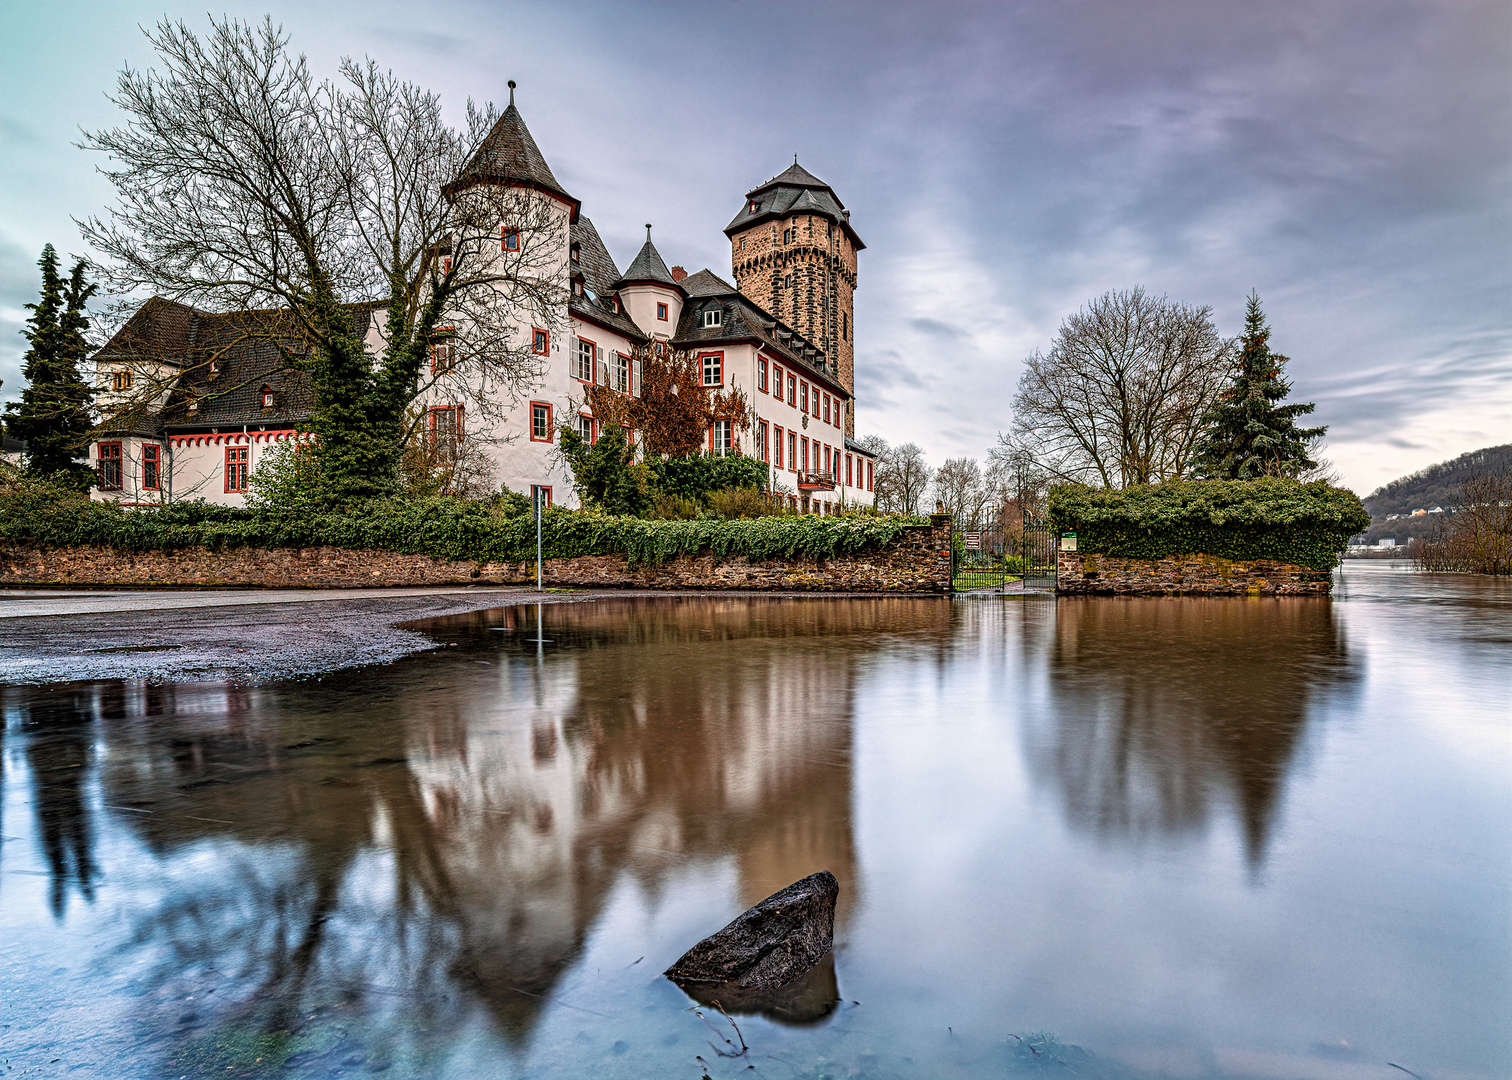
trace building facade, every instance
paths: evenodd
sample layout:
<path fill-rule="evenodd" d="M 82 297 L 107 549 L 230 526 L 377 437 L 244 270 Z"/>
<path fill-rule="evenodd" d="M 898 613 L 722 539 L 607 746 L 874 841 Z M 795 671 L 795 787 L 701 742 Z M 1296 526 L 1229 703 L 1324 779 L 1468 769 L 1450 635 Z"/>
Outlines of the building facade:
<path fill-rule="evenodd" d="M 649 236 L 622 273 L 582 206 L 559 184 L 512 101 L 482 145 L 444 192 L 455 200 L 479 185 L 498 185 L 528 202 L 552 264 L 536 270 L 562 285 L 554 310 L 529 316 L 523 309 L 509 333 L 536 361 L 535 374 L 509 393 L 490 393 L 465 376 L 443 340 L 434 348 L 425 390 L 416 401 L 418 433 L 444 462 L 467 454 L 491 487 L 540 494 L 551 503 L 577 505 L 570 472 L 558 449 L 561 429 L 571 426 L 591 442 L 600 434 L 584 392 L 592 383 L 635 396 L 642 391 L 636 348 L 658 340 L 695 355 L 706 388 L 742 390 L 750 404 L 748 428 L 717 420 L 706 433 L 710 453 L 742 453 L 767 463 L 771 488 L 803 511 L 824 514 L 873 503 L 875 462 L 854 440 L 854 306 L 857 253 L 864 247 L 832 189 L 796 164 L 749 193 L 726 233 L 732 245 L 733 284 L 707 269 L 691 274 L 668 266 Z M 276 349 L 249 324 L 279 313 L 216 314 L 154 297 L 95 356 L 99 404 L 118 421 L 91 446 L 97 469 L 96 497 L 141 505 L 196 498 L 234 506 L 245 502 L 253 473 L 271 448 L 300 438 L 314 399 L 308 375 L 286 369 Z M 378 305 L 358 305 L 352 312 L 372 351 L 381 350 L 384 312 Z M 501 221 L 498 260 L 507 265 L 521 241 L 508 221 Z"/>

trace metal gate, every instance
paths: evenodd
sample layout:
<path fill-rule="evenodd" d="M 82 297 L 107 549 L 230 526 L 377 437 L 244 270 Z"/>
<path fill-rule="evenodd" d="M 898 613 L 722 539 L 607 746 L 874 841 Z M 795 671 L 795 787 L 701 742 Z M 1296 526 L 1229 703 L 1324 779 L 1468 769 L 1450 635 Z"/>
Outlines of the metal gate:
<path fill-rule="evenodd" d="M 956 526 L 952 546 L 952 579 L 955 592 L 1005 592 L 1053 590 L 1055 578 L 1054 543 L 1047 523 L 1011 511 L 990 513 L 978 520 Z"/>
<path fill-rule="evenodd" d="M 1056 583 L 1057 562 L 1056 541 L 1048 521 L 1036 520 L 1026 514 L 1022 526 L 1021 560 L 1023 589 L 1027 591 L 1054 591 Z"/>

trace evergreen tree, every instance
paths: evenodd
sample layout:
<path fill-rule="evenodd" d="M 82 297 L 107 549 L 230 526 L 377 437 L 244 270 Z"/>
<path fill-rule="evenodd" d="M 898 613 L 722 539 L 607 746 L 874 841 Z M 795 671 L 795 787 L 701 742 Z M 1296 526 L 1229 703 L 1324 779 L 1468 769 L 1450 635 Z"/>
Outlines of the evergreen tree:
<path fill-rule="evenodd" d="M 12 437 L 26 441 L 26 469 L 32 475 L 61 481 L 84 490 L 92 483 L 93 473 L 87 465 L 74 459 L 88 441 L 92 392 L 79 376 L 78 365 L 87 355 L 86 333 L 89 323 L 85 305 L 98 287 L 85 281 L 86 260 L 79 259 L 66 281 L 60 274 L 56 250 L 48 243 L 38 262 L 43 280 L 39 302 L 25 305 L 32 313 L 23 332 L 30 346 L 23 359 L 23 373 L 27 383 L 20 401 L 6 405 L 5 428 Z"/>
<path fill-rule="evenodd" d="M 1253 291 L 1248 299 L 1245 330 L 1241 338 L 1242 350 L 1231 382 L 1205 417 L 1206 430 L 1195 454 L 1195 469 L 1200 476 L 1219 479 L 1254 479 L 1262 476 L 1297 477 L 1318 464 L 1309 457 L 1310 444 L 1326 431 L 1326 427 L 1307 429 L 1296 427 L 1295 418 L 1314 412 L 1315 403 L 1280 404 L 1291 392 L 1291 384 L 1282 376 L 1287 357 L 1271 351 L 1268 345 L 1270 333 L 1258 297 Z"/>

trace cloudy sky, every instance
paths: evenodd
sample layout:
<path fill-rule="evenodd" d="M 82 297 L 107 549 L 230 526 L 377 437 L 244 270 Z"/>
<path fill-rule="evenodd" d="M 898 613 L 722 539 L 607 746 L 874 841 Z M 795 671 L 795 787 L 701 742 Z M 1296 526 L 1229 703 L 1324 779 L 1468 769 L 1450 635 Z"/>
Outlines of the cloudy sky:
<path fill-rule="evenodd" d="M 324 73 L 344 54 L 366 54 L 442 94 L 458 116 L 467 97 L 502 102 L 514 77 L 520 108 L 559 180 L 581 201 L 623 268 L 649 220 L 668 263 L 730 273 L 722 229 L 750 189 L 798 158 L 843 198 L 864 241 L 856 322 L 859 433 L 921 443 L 933 460 L 984 453 L 1011 420 L 1011 398 L 1026 354 L 1047 346 L 1061 320 L 1095 295 L 1133 285 L 1212 308 L 1221 331 L 1237 333 L 1249 289 L 1259 291 L 1297 390 L 1330 428 L 1330 455 L 1361 494 L 1403 473 L 1481 446 L 1512 441 L 1512 3 L 1311 2 L 735 3 L 226 3 L 226 13 L 254 19 L 270 13 Z M 18 390 L 22 305 L 35 296 L 41 244 L 85 255 L 73 218 L 100 211 L 112 194 L 90 154 L 73 147 L 79 130 L 117 122 L 106 96 L 121 66 L 152 62 L 139 28 L 169 14 L 205 26 L 205 3 L 25 3 L 0 1 L 0 397 Z"/>

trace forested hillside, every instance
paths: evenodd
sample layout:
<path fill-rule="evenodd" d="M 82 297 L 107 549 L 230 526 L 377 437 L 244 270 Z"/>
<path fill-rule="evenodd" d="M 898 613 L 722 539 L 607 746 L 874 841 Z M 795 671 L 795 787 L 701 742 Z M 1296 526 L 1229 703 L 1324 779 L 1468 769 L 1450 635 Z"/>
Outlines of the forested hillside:
<path fill-rule="evenodd" d="M 1378 521 L 1387 515 L 1410 513 L 1415 509 L 1429 509 L 1435 506 L 1449 507 L 1455 500 L 1455 490 L 1476 465 L 1487 467 L 1512 467 L 1512 443 L 1469 452 L 1449 461 L 1435 464 L 1389 483 L 1362 500 L 1365 509 Z"/>

